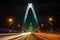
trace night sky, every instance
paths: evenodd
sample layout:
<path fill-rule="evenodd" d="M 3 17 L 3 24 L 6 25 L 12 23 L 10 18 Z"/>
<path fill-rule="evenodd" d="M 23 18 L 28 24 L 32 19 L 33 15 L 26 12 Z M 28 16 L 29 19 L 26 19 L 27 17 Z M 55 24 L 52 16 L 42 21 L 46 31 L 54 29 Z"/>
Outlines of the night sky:
<path fill-rule="evenodd" d="M 47 22 L 49 16 L 54 18 L 53 23 L 55 26 L 57 31 L 60 31 L 60 3 L 59 5 L 60 1 L 56 0 L 48 0 L 50 1 L 46 0 L 18 0 L 20 1 L 16 0 L 12 1 L 14 0 L 0 0 L 0 29 L 3 28 L 7 28 L 9 24 L 8 24 L 6 20 L 11 17 L 14 18 L 14 22 L 15 20 L 14 24 L 17 25 L 19 22 L 22 26 L 23 22 L 23 21 L 26 10 L 28 3 L 33 3 L 36 14 L 38 18 L 39 24 L 40 26 L 40 23 Z"/>

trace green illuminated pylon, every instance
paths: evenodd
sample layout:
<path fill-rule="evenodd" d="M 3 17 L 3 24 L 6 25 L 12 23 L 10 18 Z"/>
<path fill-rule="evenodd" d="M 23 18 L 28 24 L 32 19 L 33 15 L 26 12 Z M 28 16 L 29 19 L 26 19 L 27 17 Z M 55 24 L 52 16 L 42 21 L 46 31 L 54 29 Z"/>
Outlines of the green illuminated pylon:
<path fill-rule="evenodd" d="M 31 31 L 35 31 L 34 30 L 32 23 L 30 22 L 29 24 L 28 31 L 33 32 Z"/>
<path fill-rule="evenodd" d="M 27 9 L 25 14 L 24 21 L 23 25 L 25 25 L 27 18 L 30 7 L 33 13 L 34 18 L 37 26 L 38 22 L 36 14 L 32 3 L 28 3 Z"/>

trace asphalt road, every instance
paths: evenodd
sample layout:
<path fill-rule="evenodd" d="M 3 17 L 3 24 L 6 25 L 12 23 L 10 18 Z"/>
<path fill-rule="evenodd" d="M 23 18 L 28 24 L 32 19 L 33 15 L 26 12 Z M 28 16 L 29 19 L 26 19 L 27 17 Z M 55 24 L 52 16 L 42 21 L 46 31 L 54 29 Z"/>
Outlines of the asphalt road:
<path fill-rule="evenodd" d="M 36 32 L 30 33 L 32 32 L 28 32 L 24 33 L 10 33 L 4 34 L 0 34 L 0 40 L 60 40 L 60 34 L 52 33 L 40 33 L 42 32 L 38 33 Z"/>

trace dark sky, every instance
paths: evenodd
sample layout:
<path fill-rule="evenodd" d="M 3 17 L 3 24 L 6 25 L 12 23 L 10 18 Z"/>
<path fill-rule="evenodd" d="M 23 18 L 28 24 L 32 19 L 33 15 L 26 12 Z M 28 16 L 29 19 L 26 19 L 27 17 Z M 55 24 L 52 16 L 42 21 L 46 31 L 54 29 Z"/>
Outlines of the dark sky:
<path fill-rule="evenodd" d="M 10 17 L 11 17 L 15 18 L 15 22 L 22 24 L 23 24 L 23 20 L 24 16 L 27 6 L 28 3 L 33 3 L 35 9 L 39 22 L 39 24 L 42 19 L 44 21 L 45 20 L 50 16 L 54 18 L 53 23 L 57 28 L 58 29 L 60 29 L 60 1 L 56 0 L 48 0 L 50 1 L 46 0 L 13 0 L 15 1 L 11 0 L 0 0 L 0 26 L 5 25 L 7 24 L 6 19 Z"/>

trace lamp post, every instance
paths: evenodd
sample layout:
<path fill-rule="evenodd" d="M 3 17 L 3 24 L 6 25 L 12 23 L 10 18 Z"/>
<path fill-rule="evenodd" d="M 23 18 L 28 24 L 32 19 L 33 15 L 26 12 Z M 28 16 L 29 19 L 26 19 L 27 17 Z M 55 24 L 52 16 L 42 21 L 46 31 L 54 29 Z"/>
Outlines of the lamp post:
<path fill-rule="evenodd" d="M 10 26 L 13 22 L 13 18 L 9 18 L 8 20 L 9 26 L 10 28 Z"/>
<path fill-rule="evenodd" d="M 10 27 L 13 23 L 14 22 L 13 18 L 8 18 L 8 20 L 7 20 L 9 24 L 9 28 L 8 26 L 9 32 L 11 32 Z"/>
<path fill-rule="evenodd" d="M 50 16 L 48 21 L 50 25 L 51 23 L 51 26 L 53 26 L 54 27 L 53 23 L 52 25 L 53 22 L 53 18 L 51 17 Z M 51 28 L 50 31 L 53 32 L 53 28 L 51 27 Z"/>

